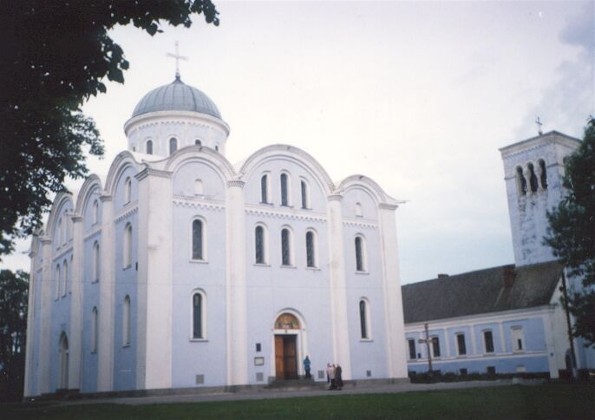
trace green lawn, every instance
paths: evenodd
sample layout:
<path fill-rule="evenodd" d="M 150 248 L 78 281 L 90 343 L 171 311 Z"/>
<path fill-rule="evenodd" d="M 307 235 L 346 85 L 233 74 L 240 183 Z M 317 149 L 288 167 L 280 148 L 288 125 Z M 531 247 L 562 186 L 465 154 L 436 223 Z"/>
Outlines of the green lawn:
<path fill-rule="evenodd" d="M 393 418 L 406 419 L 595 419 L 595 385 L 583 385 L 551 384 L 536 386 L 512 386 L 443 391 L 416 392 L 395 394 L 339 395 L 334 394 L 327 397 L 296 398 L 242 401 L 130 406 L 115 404 L 89 404 L 62 406 L 54 403 L 0 404 L 0 419 L 199 419 L 386 419 Z"/>

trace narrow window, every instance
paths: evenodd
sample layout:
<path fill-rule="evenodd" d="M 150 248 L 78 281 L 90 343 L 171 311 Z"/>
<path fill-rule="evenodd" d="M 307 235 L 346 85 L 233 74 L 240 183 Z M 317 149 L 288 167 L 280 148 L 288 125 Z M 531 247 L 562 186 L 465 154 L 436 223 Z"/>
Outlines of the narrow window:
<path fill-rule="evenodd" d="M 440 345 L 440 341 L 438 336 L 434 336 L 430 338 L 432 339 L 431 343 L 432 357 L 437 358 L 441 357 Z"/>
<path fill-rule="evenodd" d="M 543 159 L 539 160 L 540 180 L 542 189 L 547 189 L 547 174 L 545 162 Z"/>
<path fill-rule="evenodd" d="M 196 179 L 194 183 L 194 193 L 196 196 L 200 196 L 204 195 L 204 188 L 203 183 L 201 179 Z"/>
<path fill-rule="evenodd" d="M 416 344 L 414 339 L 408 339 L 409 357 L 410 360 L 412 360 L 416 359 Z"/>
<path fill-rule="evenodd" d="M 92 353 L 93 353 L 97 352 L 98 340 L 98 312 L 97 307 L 93 307 L 92 311 L 91 328 L 91 335 L 90 333 L 91 344 L 90 348 Z"/>
<path fill-rule="evenodd" d="M 202 144 L 201 140 L 197 139 L 195 141 L 195 145 L 201 146 Z"/>
<path fill-rule="evenodd" d="M 315 237 L 314 232 L 308 231 L 306 234 L 306 250 L 307 262 L 307 266 L 312 268 L 316 267 L 315 244 Z"/>
<path fill-rule="evenodd" d="M 215 151 L 219 151 L 219 147 L 217 144 L 215 147 Z"/>
<path fill-rule="evenodd" d="M 513 351 L 518 352 L 523 351 L 524 349 L 524 340 L 523 331 L 522 327 L 513 327 L 512 330 L 512 339 Z"/>
<path fill-rule="evenodd" d="M 494 347 L 493 336 L 492 331 L 488 330 L 486 332 L 485 330 L 483 334 L 484 338 L 484 344 L 485 352 L 488 353 L 493 353 L 494 351 Z"/>
<path fill-rule="evenodd" d="M 124 299 L 123 305 L 122 326 L 122 330 L 123 346 L 129 346 L 131 341 L 130 339 L 131 331 L 131 310 L 130 305 L 131 307 L 130 297 L 127 295 Z"/>
<path fill-rule="evenodd" d="M 523 170 L 520 166 L 516 168 L 517 174 L 517 187 L 519 195 L 526 195 L 527 191 L 527 182 L 523 173 Z"/>
<path fill-rule="evenodd" d="M 357 202 L 355 205 L 355 216 L 358 217 L 363 217 L 363 212 L 361 203 Z"/>
<path fill-rule="evenodd" d="M 290 245 L 291 247 L 290 233 L 289 229 L 283 229 L 281 233 L 282 256 L 282 265 L 287 266 L 291 266 L 291 252 Z"/>
<path fill-rule="evenodd" d="M 61 216 L 57 223 L 56 234 L 57 242 L 58 246 L 61 246 L 63 243 L 63 224 Z"/>
<path fill-rule="evenodd" d="M 283 206 L 287 206 L 289 205 L 288 192 L 288 178 L 287 174 L 283 173 L 280 177 L 281 191 L 281 205 Z"/>
<path fill-rule="evenodd" d="M 93 224 L 97 224 L 99 221 L 99 205 L 98 200 L 94 200 L 93 204 L 92 213 L 92 220 Z"/>
<path fill-rule="evenodd" d="M 308 209 L 309 207 L 309 196 L 308 185 L 306 181 L 305 180 L 301 180 L 301 203 L 302 209 Z"/>
<path fill-rule="evenodd" d="M 99 281 L 100 271 L 100 250 L 99 243 L 96 241 L 93 246 L 92 261 L 92 282 L 95 282 Z"/>
<path fill-rule="evenodd" d="M 367 309 L 366 301 L 362 300 L 360 300 L 359 304 L 360 326 L 361 339 L 369 339 Z"/>
<path fill-rule="evenodd" d="M 62 274 L 63 283 L 61 288 L 62 290 L 61 294 L 62 296 L 66 296 L 68 290 L 69 284 L 69 267 L 68 262 L 64 259 L 63 266 L 63 276 Z"/>
<path fill-rule="evenodd" d="M 150 155 L 154 154 L 153 153 L 153 144 L 152 140 L 148 140 L 146 143 L 146 153 Z"/>
<path fill-rule="evenodd" d="M 177 150 L 178 146 L 177 139 L 173 137 L 169 139 L 169 153 L 170 155 L 174 154 Z"/>
<path fill-rule="evenodd" d="M 128 203 L 131 201 L 132 193 L 132 182 L 130 177 L 127 177 L 125 181 L 124 188 L 124 204 Z"/>
<path fill-rule="evenodd" d="M 204 235 L 203 228 L 203 222 L 200 220 L 194 220 L 192 224 L 192 260 L 204 260 L 203 249 L 203 238 L 204 240 L 203 233 Z"/>
<path fill-rule="evenodd" d="M 528 166 L 530 177 L 529 181 L 531 190 L 532 192 L 536 192 L 538 188 L 538 182 L 537 177 L 535 173 L 534 167 L 532 163 L 529 163 Z"/>
<path fill-rule="evenodd" d="M 126 268 L 130 267 L 132 262 L 132 227 L 130 223 L 128 223 L 125 228 L 124 232 L 123 249 L 123 267 Z"/>
<path fill-rule="evenodd" d="M 265 264 L 264 233 L 264 228 L 261 226 L 257 226 L 255 229 L 255 263 L 260 264 Z"/>
<path fill-rule="evenodd" d="M 268 175 L 264 174 L 261 178 L 261 203 L 267 203 L 269 202 L 268 197 Z"/>
<path fill-rule="evenodd" d="M 355 249 L 356 267 L 356 271 L 363 272 L 366 270 L 365 252 L 365 248 L 364 239 L 360 236 L 355 237 Z"/>
<path fill-rule="evenodd" d="M 462 333 L 460 333 L 456 335 L 458 351 L 458 355 L 466 355 L 466 348 L 465 335 Z"/>
<path fill-rule="evenodd" d="M 200 339 L 204 338 L 203 333 L 203 298 L 202 294 L 197 292 L 198 293 L 194 293 L 192 303 L 193 329 L 193 333 L 192 337 L 195 339 Z"/>
<path fill-rule="evenodd" d="M 55 291 L 55 298 L 57 299 L 59 298 L 61 294 L 61 290 L 60 289 L 62 280 L 61 279 L 62 277 L 61 268 L 59 264 L 56 267 L 56 272 Z"/>

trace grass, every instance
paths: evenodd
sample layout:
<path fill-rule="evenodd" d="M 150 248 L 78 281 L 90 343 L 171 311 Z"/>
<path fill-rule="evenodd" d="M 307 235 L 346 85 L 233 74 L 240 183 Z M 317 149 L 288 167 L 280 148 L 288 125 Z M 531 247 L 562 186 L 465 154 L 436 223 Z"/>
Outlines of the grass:
<path fill-rule="evenodd" d="M 163 419 L 378 419 L 533 419 L 595 419 L 595 387 L 590 385 L 548 384 L 532 386 L 512 386 L 441 391 L 416 392 L 393 394 L 377 394 L 337 395 L 317 397 L 238 401 L 128 406 L 119 404 L 94 404 L 64 405 L 46 402 L 0 405 L 0 419 Z"/>

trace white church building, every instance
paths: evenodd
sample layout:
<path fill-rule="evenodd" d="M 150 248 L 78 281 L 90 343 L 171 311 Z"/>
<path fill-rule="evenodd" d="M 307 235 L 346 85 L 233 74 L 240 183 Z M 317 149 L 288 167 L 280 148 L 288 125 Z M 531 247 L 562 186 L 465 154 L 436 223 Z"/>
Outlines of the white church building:
<path fill-rule="evenodd" d="M 77 193 L 57 195 L 44 230 L 33 238 L 31 257 L 30 308 L 28 316 L 25 397 L 74 389 L 83 393 L 128 390 L 146 390 L 257 385 L 304 376 L 302 360 L 309 355 L 314 381 L 326 381 L 325 367 L 328 362 L 341 364 L 344 380 L 407 379 L 407 361 L 398 258 L 395 213 L 398 203 L 370 178 L 356 174 L 336 183 L 313 157 L 297 147 L 277 144 L 259 150 L 238 165 L 232 165 L 225 156 L 230 129 L 213 101 L 201 91 L 183 83 L 178 74 L 173 82 L 150 91 L 140 101 L 124 127 L 129 146 L 115 158 L 106 177 L 90 175 Z"/>

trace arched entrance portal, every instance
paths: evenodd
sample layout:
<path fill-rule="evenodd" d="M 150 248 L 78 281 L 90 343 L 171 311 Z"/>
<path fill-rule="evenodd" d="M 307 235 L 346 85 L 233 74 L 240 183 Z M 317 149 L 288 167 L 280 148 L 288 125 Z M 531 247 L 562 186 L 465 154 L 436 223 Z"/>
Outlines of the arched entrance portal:
<path fill-rule="evenodd" d="M 59 366 L 59 389 L 68 389 L 68 364 L 69 360 L 68 339 L 65 333 L 63 332 L 60 337 L 59 350 L 59 359 L 60 357 Z"/>
<path fill-rule="evenodd" d="M 288 313 L 284 313 L 279 316 L 275 322 L 275 375 L 277 379 L 298 379 L 298 338 L 301 326 L 299 321 L 295 315 Z"/>

